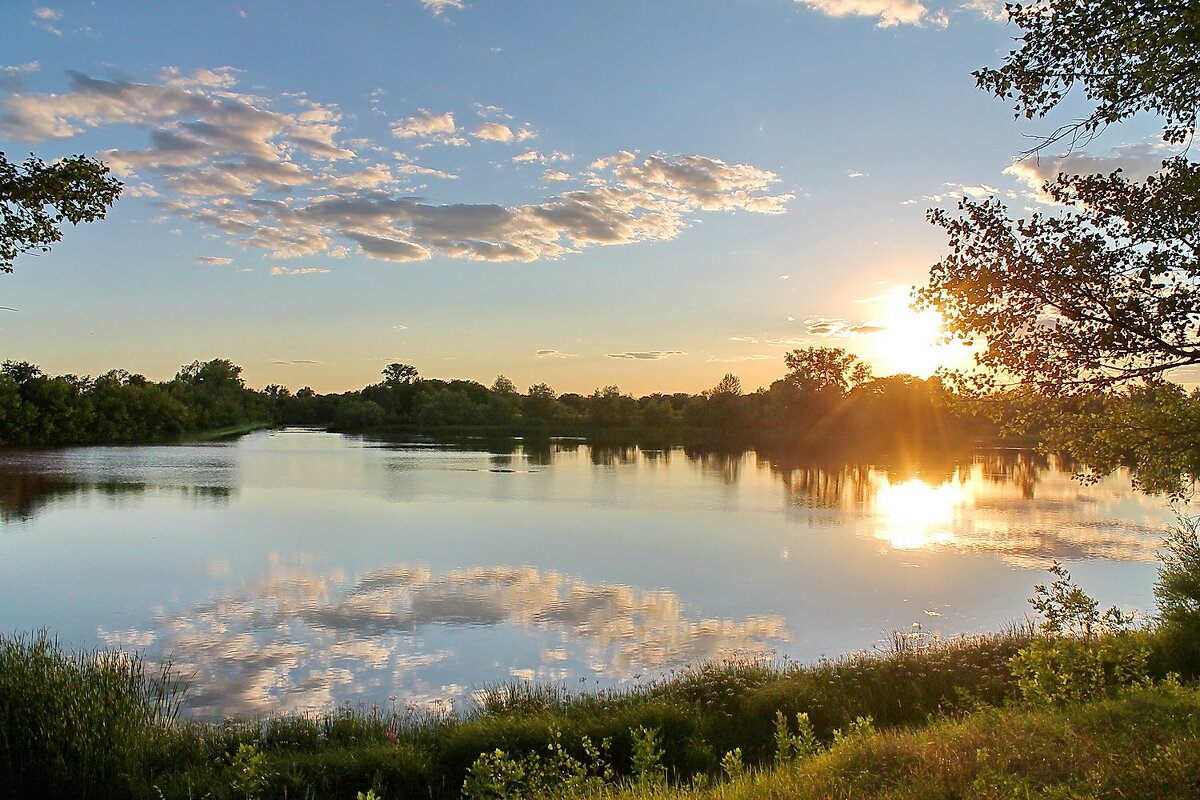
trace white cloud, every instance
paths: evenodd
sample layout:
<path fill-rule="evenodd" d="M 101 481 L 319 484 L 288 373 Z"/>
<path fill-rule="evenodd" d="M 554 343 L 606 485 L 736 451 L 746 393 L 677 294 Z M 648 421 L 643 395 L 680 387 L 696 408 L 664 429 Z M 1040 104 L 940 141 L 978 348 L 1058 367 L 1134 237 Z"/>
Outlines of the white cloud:
<path fill-rule="evenodd" d="M 484 122 L 471 134 L 479 139 L 506 143 L 511 142 L 515 139 L 515 134 L 509 126 L 503 124 L 492 122 Z"/>
<path fill-rule="evenodd" d="M 570 180 L 571 176 L 568 172 L 557 170 L 548 169 L 544 171 L 542 179 L 546 183 Z"/>
<path fill-rule="evenodd" d="M 989 20 L 996 22 L 1003 22 L 1007 20 L 1008 16 L 1005 6 L 1005 0 L 971 0 L 960 5 L 958 9 L 964 11 L 972 11 L 977 13 Z"/>
<path fill-rule="evenodd" d="M 1173 150 L 1160 142 L 1141 142 L 1133 144 L 1118 146 L 1101 155 L 1075 152 L 1057 158 L 1019 159 L 1004 170 L 1005 174 L 1012 176 L 1028 190 L 1027 197 L 1040 203 L 1049 204 L 1054 202 L 1042 190 L 1043 185 L 1061 173 L 1069 175 L 1108 174 L 1120 169 L 1124 178 L 1139 181 L 1160 170 L 1163 160 L 1172 156 Z"/>
<path fill-rule="evenodd" d="M 840 318 L 817 317 L 804 320 L 807 335 L 825 338 L 851 338 L 856 336 L 873 334 L 886 330 L 884 326 L 872 322 L 856 323 Z"/>
<path fill-rule="evenodd" d="M 288 275 L 297 275 L 310 274 L 327 273 L 331 270 L 320 268 L 290 268 L 282 266 L 274 266 L 269 269 L 268 274 L 273 276 Z"/>
<path fill-rule="evenodd" d="M 217 257 L 206 256 L 202 257 L 196 257 L 195 261 L 202 264 L 219 265 L 226 265 L 232 263 L 233 259 L 226 257 Z"/>
<path fill-rule="evenodd" d="M 727 358 L 720 358 L 716 356 L 711 356 L 706 360 L 710 363 L 741 363 L 746 362 L 770 360 L 774 361 L 779 359 L 779 355 L 763 354 L 751 354 Z"/>
<path fill-rule="evenodd" d="M 569 358 L 576 358 L 578 354 L 562 352 L 554 349 L 542 349 L 535 352 L 535 356 L 540 359 L 543 358 L 554 358 L 558 359 Z"/>
<path fill-rule="evenodd" d="M 426 8 L 430 10 L 436 15 L 443 13 L 446 9 L 451 8 L 460 9 L 464 8 L 464 4 L 463 0 L 421 0 L 422 5 Z"/>
<path fill-rule="evenodd" d="M 407 330 L 409 326 L 405 325 L 395 325 L 391 327 L 393 328 L 391 329 L 398 331 Z"/>
<path fill-rule="evenodd" d="M 835 17 L 855 16 L 878 17 L 877 27 L 889 27 L 901 24 L 946 26 L 946 16 L 940 12 L 932 12 L 924 5 L 916 0 L 795 0 L 823 14 Z"/>
<path fill-rule="evenodd" d="M 457 130 L 453 112 L 448 111 L 441 114 L 434 114 L 421 108 L 418 113 L 395 124 L 392 129 L 393 134 L 398 137 L 409 137 L 447 135 L 454 134 Z"/>
<path fill-rule="evenodd" d="M 58 36 L 62 36 L 62 30 L 53 24 L 61 21 L 63 17 L 63 13 L 61 9 L 57 9 L 46 7 L 39 7 L 34 10 L 31 24 L 34 26 Z"/>
<path fill-rule="evenodd" d="M 448 179 L 458 179 L 457 175 L 447 172 L 410 163 L 403 163 L 395 167 L 396 172 L 404 174 L 420 175 Z"/>
<path fill-rule="evenodd" d="M 305 365 L 323 365 L 325 362 L 319 360 L 303 359 L 276 359 L 271 361 L 272 365 L 290 366 Z"/>
<path fill-rule="evenodd" d="M 275 259 L 323 255 L 342 258 L 354 249 L 369 257 L 398 262 L 428 260 L 435 255 L 483 261 L 527 261 L 560 257 L 586 247 L 671 239 L 695 222 L 697 212 L 742 211 L 782 214 L 792 194 L 771 194 L 777 175 L 752 165 L 727 163 L 704 155 L 638 155 L 627 150 L 593 162 L 587 186 L 520 206 L 456 202 L 433 203 L 405 194 L 404 176 L 455 178 L 454 174 L 407 161 L 401 153 L 394 164 L 365 162 L 340 141 L 340 110 L 296 96 L 273 100 L 237 91 L 237 71 L 225 67 L 186 74 L 166 69 L 157 84 L 99 80 L 75 73 L 68 91 L 58 94 L 21 94 L 0 99 L 0 135 L 31 141 L 69 137 L 87 130 L 123 125 L 148 130 L 149 147 L 99 153 L 127 182 L 163 196 L 156 204 L 164 211 L 233 238 L 243 246 L 265 250 Z M 404 121 L 403 129 L 436 137 L 457 129 L 451 112 L 438 114 L 422 111 Z M 527 160 L 556 161 L 571 157 L 557 152 Z M 557 181 L 566 173 L 548 169 L 545 179 Z M 298 108 L 288 110 L 274 108 L 285 103 Z"/>
<path fill-rule="evenodd" d="M 997 195 L 1000 191 L 997 187 L 987 184 L 968 185 L 954 182 L 946 182 L 942 184 L 949 191 L 943 191 L 936 194 L 922 196 L 924 201 L 939 203 L 949 200 L 956 200 L 965 196 L 977 200 Z M 905 205 L 912 204 L 917 201 L 907 200 L 900 204 Z"/>
<path fill-rule="evenodd" d="M 614 353 L 606 354 L 605 358 L 636 360 L 659 360 L 681 355 L 686 355 L 685 351 L 672 350 L 660 351 L 656 350 L 654 351 L 629 351 L 621 353 Z"/>
<path fill-rule="evenodd" d="M 868 173 L 856 170 L 847 170 L 846 173 L 847 177 L 852 178 L 867 177 Z"/>
<path fill-rule="evenodd" d="M 595 171 L 605 170 L 618 165 L 630 163 L 637 159 L 637 154 L 626 150 L 621 150 L 617 154 L 595 160 L 588 167 Z"/>
<path fill-rule="evenodd" d="M 570 160 L 574 157 L 569 154 L 556 151 L 548 154 L 544 154 L 534 150 L 513 156 L 510 160 L 516 163 L 537 163 L 545 165 L 557 161 L 565 161 Z"/>

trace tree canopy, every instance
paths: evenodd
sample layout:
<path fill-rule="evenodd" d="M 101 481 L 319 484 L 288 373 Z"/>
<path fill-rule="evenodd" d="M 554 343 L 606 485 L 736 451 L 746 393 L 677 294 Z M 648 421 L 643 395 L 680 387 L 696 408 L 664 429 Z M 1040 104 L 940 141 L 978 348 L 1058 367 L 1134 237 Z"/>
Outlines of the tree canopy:
<path fill-rule="evenodd" d="M 14 259 L 20 254 L 49 251 L 51 245 L 62 238 L 60 227 L 65 221 L 74 224 L 101 219 L 119 195 L 122 184 L 110 175 L 108 166 L 84 156 L 71 156 L 49 165 L 34 155 L 20 164 L 11 162 L 0 151 L 0 272 L 12 272 Z"/>
<path fill-rule="evenodd" d="M 1144 111 L 1163 117 L 1165 140 L 1175 143 L 1189 140 L 1196 125 L 1200 94 L 1200 5 L 1169 0 L 1036 0 L 1028 4 L 1006 5 L 1010 21 L 1024 30 L 1018 48 L 1009 52 L 1001 68 L 982 68 L 974 73 L 979 87 L 1013 103 L 1017 115 L 1032 119 L 1046 116 L 1077 86 L 1095 107 L 1085 118 L 1061 127 L 1047 139 L 1047 143 L 1069 137 L 1073 145 L 1114 123 Z"/>
<path fill-rule="evenodd" d="M 960 201 L 957 215 L 934 209 L 928 216 L 949 233 L 950 254 L 932 267 L 928 286 L 919 293 L 920 302 L 939 308 L 951 330 L 968 337 L 983 337 L 977 361 L 989 376 L 1013 376 L 1049 393 L 1109 386 L 1200 362 L 1200 166 L 1177 157 L 1143 183 L 1119 175 L 1061 176 L 1045 187 L 1051 198 L 1068 209 L 1068 213 L 1035 214 L 1012 222 L 1004 205 L 993 199 Z"/>

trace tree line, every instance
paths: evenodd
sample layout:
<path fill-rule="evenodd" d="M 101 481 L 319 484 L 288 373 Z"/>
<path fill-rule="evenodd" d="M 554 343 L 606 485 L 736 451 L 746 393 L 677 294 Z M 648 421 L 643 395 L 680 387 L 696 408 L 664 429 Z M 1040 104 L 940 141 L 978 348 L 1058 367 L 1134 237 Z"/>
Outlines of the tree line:
<path fill-rule="evenodd" d="M 412 365 L 393 363 L 383 369 L 380 381 L 351 392 L 319 394 L 307 386 L 295 392 L 274 383 L 258 391 L 245 387 L 240 368 L 224 358 L 189 364 L 168 381 L 158 382 L 118 369 L 97 377 L 51 376 L 27 362 L 6 361 L 0 369 L 0 443 L 9 446 L 140 443 L 175 439 L 186 435 L 259 423 L 320 426 L 347 432 L 379 432 L 447 428 L 485 428 L 553 434 L 666 433 L 740 444 L 821 445 L 835 441 L 879 445 L 958 442 L 991 435 L 995 426 L 948 391 L 939 380 L 900 375 L 875 378 L 858 358 L 839 348 L 813 347 L 785 354 L 785 374 L 769 386 L 746 393 L 738 377 L 728 373 L 714 387 L 699 393 L 656 393 L 635 397 L 612 385 L 598 387 L 589 394 L 559 393 L 546 383 L 535 383 L 522 392 L 502 374 L 488 387 L 474 380 L 422 378 Z"/>

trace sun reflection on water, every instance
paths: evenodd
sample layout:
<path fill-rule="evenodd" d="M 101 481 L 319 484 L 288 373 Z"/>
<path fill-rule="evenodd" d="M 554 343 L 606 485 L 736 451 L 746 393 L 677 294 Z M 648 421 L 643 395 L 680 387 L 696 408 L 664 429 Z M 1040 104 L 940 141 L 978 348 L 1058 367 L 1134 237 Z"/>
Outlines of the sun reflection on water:
<path fill-rule="evenodd" d="M 880 526 L 875 533 L 878 537 L 887 540 L 896 549 L 917 549 L 935 545 L 955 545 L 958 541 L 955 531 L 962 509 L 970 504 L 972 494 L 970 485 L 957 472 L 952 478 L 937 485 L 932 485 L 917 477 L 898 483 L 892 483 L 887 473 L 875 472 L 872 476 L 871 504 Z"/>

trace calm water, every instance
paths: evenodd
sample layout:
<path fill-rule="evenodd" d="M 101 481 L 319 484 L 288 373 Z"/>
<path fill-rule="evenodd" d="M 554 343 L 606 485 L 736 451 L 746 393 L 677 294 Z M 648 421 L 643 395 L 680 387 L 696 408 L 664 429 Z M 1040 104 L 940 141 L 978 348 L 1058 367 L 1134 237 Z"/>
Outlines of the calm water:
<path fill-rule="evenodd" d="M 425 444 L 385 444 L 320 432 L 291 430 L 256 433 L 232 442 L 170 447 L 89 448 L 0 454 L 0 632 L 48 628 L 73 645 L 138 647 L 195 671 L 191 709 L 201 716 L 297 710 L 347 701 L 387 703 L 390 696 L 421 704 L 465 696 L 478 686 L 516 678 L 608 684 L 731 653 L 770 652 L 806 660 L 872 646 L 893 629 L 952 633 L 991 630 L 1026 613 L 1026 599 L 1052 558 L 1066 562 L 1078 581 L 1105 604 L 1150 608 L 1157 545 L 1172 513 L 1164 500 L 1135 494 L 1125 474 L 1085 487 L 1050 463 L 1017 452 L 978 454 L 956 463 L 911 465 L 899 473 L 860 464 L 788 469 L 755 456 L 695 455 L 682 450 L 602 449 L 567 440 L 502 452 Z"/>

